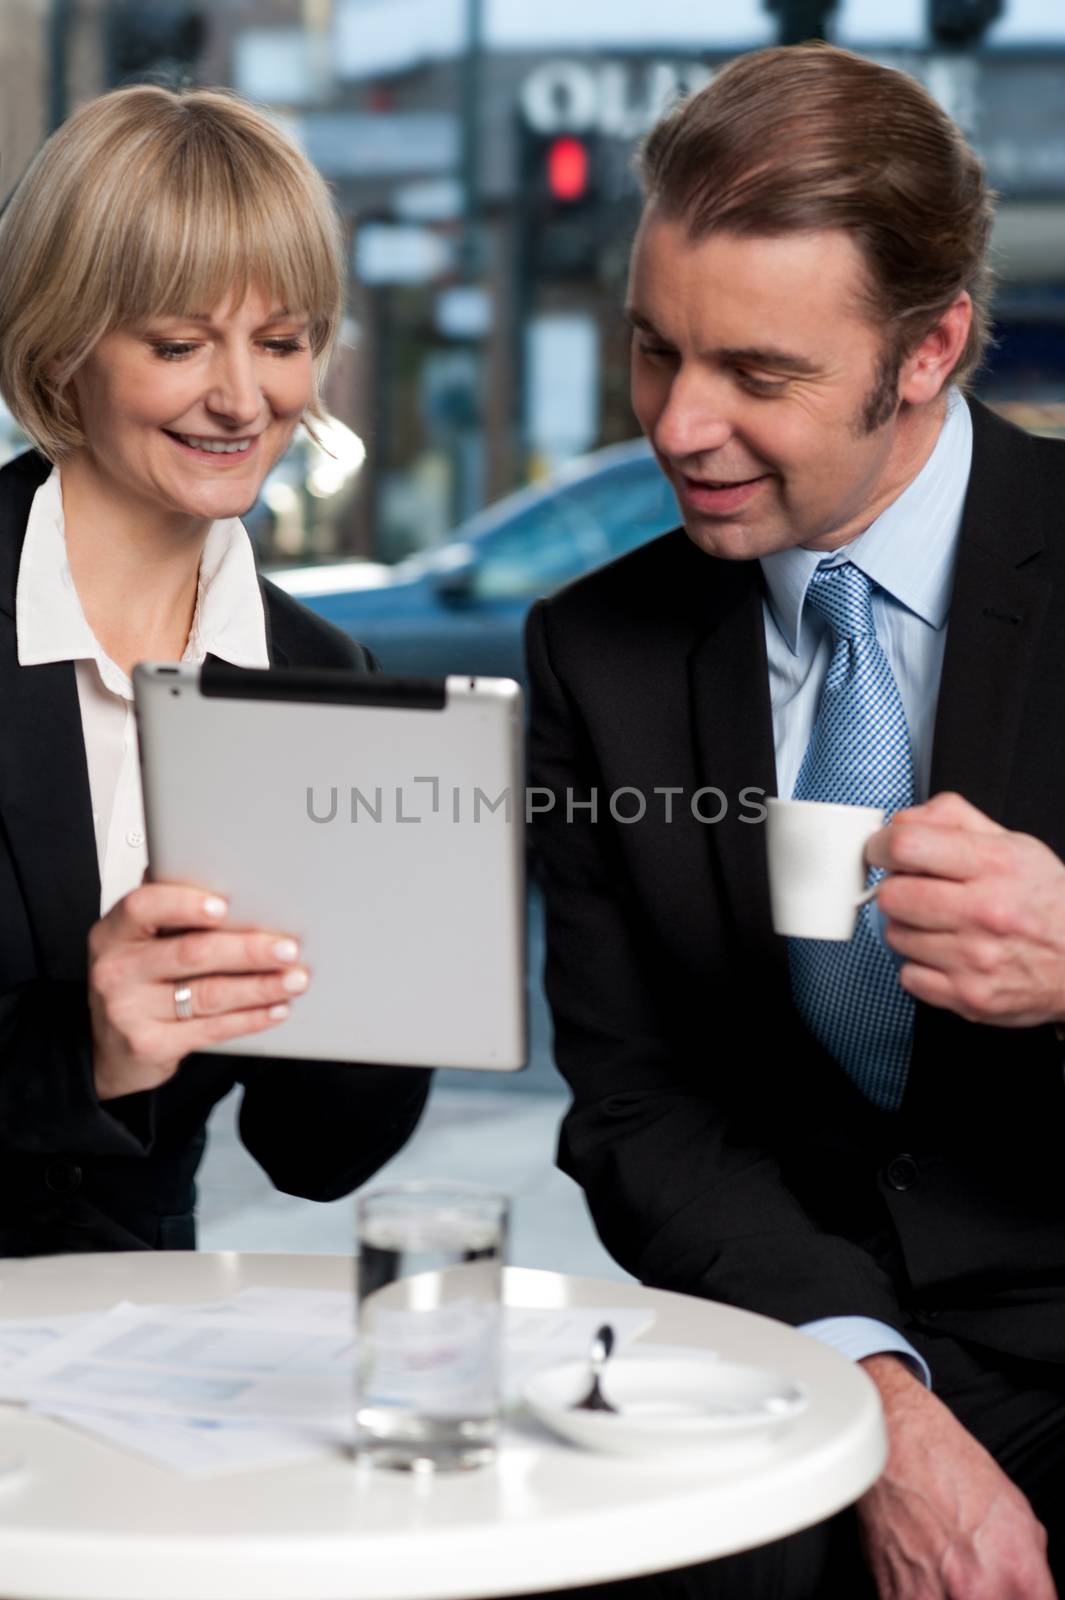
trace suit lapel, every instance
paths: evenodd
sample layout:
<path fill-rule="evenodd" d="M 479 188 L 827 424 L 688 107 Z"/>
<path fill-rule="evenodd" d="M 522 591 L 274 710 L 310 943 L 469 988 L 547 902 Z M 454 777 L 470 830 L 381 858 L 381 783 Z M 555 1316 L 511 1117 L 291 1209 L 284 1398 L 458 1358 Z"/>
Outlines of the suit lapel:
<path fill-rule="evenodd" d="M 50 469 L 39 458 L 22 458 L 0 474 L 0 705 L 3 709 L 3 736 L 0 740 L 0 822 L 8 842 L 33 929 L 43 976 L 72 979 L 84 975 L 86 964 L 85 934 L 99 915 L 100 891 L 88 776 L 74 668 L 70 661 L 23 668 L 18 665 L 15 618 L 15 587 L 28 514 L 36 490 Z"/>
<path fill-rule="evenodd" d="M 1009 822 L 1005 814 L 1020 725 L 1053 586 L 1039 558 L 1054 507 L 1042 502 L 1048 491 L 1032 455 L 1032 441 L 975 403 L 973 463 L 963 519 L 934 734 L 930 792 L 955 791 L 998 821 Z M 915 1023 L 913 1059 L 902 1110 L 926 1128 L 938 1125 L 956 1130 L 970 1107 L 979 1110 L 995 1087 L 974 1076 L 980 1054 L 972 1026 L 947 1010 L 918 1005 Z"/>
<path fill-rule="evenodd" d="M 776 791 L 775 751 L 769 693 L 761 578 L 757 562 L 716 562 L 711 622 L 692 652 L 689 665 L 697 762 L 701 783 L 722 791 L 729 808 L 720 822 L 707 828 L 714 860 L 741 942 L 757 947 L 763 960 L 770 949 L 782 975 L 785 969 L 785 944 L 773 935 L 770 914 L 764 825 L 750 820 L 753 806 Z M 707 799 L 706 812 L 712 816 L 722 803 L 712 794 Z M 747 804 L 741 797 L 747 791 L 753 791 Z"/>
<path fill-rule="evenodd" d="M 289 663 L 288 655 L 276 640 L 269 594 L 260 575 L 259 580 L 259 588 L 263 611 L 268 661 L 272 667 L 286 667 Z"/>
<path fill-rule="evenodd" d="M 931 793 L 954 790 L 997 820 L 1001 816 L 1008 788 L 1021 715 L 1029 691 L 1030 677 L 1053 587 L 1036 559 L 1044 547 L 1044 509 L 1039 499 L 1039 473 L 1028 468 L 1029 440 L 975 404 L 973 463 L 963 519 L 934 731 Z"/>

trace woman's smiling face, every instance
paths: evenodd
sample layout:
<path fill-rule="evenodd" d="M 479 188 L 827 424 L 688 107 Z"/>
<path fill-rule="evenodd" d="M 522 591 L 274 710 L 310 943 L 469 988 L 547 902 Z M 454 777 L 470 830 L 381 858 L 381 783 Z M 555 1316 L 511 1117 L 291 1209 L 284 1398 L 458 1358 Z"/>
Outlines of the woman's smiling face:
<path fill-rule="evenodd" d="M 102 338 L 71 380 L 86 442 L 76 454 L 112 494 L 167 514 L 209 520 L 241 515 L 253 505 L 266 474 L 283 453 L 313 394 L 313 367 L 306 312 L 273 304 L 254 286 L 239 303 L 234 294 L 224 303 L 185 317 L 161 316 L 140 327 L 116 329 Z"/>

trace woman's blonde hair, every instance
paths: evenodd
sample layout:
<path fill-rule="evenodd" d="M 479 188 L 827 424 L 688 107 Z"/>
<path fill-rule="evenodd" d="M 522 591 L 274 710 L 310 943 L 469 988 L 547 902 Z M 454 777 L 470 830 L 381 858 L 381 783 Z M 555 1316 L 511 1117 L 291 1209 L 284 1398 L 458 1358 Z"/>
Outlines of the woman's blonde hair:
<path fill-rule="evenodd" d="M 335 339 L 344 300 L 339 220 L 323 180 L 298 149 L 264 114 L 228 91 L 177 91 L 141 84 L 104 95 L 81 108 L 44 144 L 0 220 L 0 390 L 13 416 L 47 458 L 57 461 L 84 443 L 69 381 L 105 333 L 161 316 L 186 316 L 213 310 L 234 291 L 240 300 L 253 285 L 277 304 L 309 315 L 316 390 L 308 412 L 321 417 L 319 386 Z"/>

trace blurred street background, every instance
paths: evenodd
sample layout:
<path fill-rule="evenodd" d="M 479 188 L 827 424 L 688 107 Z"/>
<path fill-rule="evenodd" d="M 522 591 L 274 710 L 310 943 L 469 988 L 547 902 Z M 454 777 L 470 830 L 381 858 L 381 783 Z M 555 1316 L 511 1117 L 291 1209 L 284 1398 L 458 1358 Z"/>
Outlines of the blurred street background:
<path fill-rule="evenodd" d="M 321 447 L 299 435 L 246 520 L 262 566 L 300 598 L 372 646 L 388 671 L 521 673 L 520 626 L 533 599 L 677 521 L 671 495 L 636 432 L 628 401 L 628 336 L 621 314 L 628 251 L 640 204 L 631 164 L 637 142 L 664 109 L 742 51 L 821 36 L 917 75 L 968 133 L 997 188 L 995 345 L 976 392 L 1024 426 L 1065 435 L 1065 4 L 1056 0 L 502 0 L 0 0 L 0 202 L 10 192 L 43 139 L 76 106 L 107 88 L 139 80 L 229 86 L 266 107 L 296 138 L 330 183 L 343 218 L 350 275 L 347 317 L 325 397 L 331 420 Z M 543 938 L 536 892 L 529 909 L 533 1064 L 517 1078 L 443 1073 L 423 1128 L 393 1165 L 396 1174 L 481 1177 L 511 1190 L 518 1198 L 517 1261 L 596 1271 L 604 1264 L 575 1189 L 550 1167 L 564 1094 L 550 1062 L 549 1027 L 540 986 Z M 325 1208 L 276 1196 L 238 1147 L 228 1104 L 217 1115 L 202 1188 L 203 1243 L 214 1248 L 345 1249 L 351 1203 Z M 0 462 L 26 445 L 0 405 Z"/>

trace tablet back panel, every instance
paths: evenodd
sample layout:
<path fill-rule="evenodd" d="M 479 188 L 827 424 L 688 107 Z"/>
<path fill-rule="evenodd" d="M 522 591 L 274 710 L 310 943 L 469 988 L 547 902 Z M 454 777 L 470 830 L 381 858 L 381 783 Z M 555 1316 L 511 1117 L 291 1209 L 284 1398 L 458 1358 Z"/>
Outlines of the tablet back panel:
<path fill-rule="evenodd" d="M 349 673 L 144 664 L 134 671 L 151 879 L 194 884 L 226 896 L 229 927 L 261 927 L 296 936 L 313 981 L 279 1027 L 217 1047 L 225 1053 L 515 1071 L 526 1061 L 522 691 L 510 680 L 457 678 L 434 683 Z"/>

